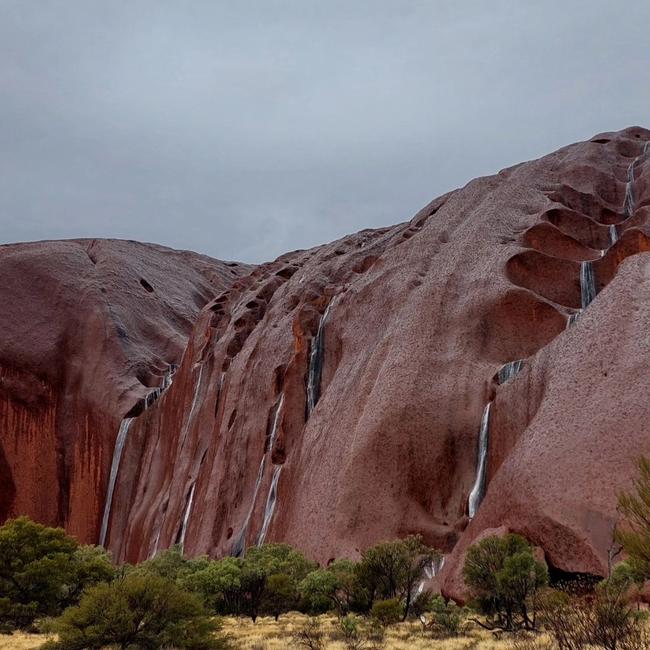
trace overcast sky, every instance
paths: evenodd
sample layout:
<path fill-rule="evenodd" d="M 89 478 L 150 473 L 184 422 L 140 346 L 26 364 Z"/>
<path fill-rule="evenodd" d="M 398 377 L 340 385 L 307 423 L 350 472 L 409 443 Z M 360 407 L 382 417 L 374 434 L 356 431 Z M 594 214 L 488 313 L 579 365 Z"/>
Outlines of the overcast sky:
<path fill-rule="evenodd" d="M 515 0 L 506 1 L 270 0 L 0 0 L 0 238 L 5 242 L 74 237 L 114 237 L 153 241 L 229 259 L 263 262 L 291 249 L 310 247 L 357 230 L 405 221 L 432 198 L 472 179 L 598 133 L 635 124 L 650 125 L 650 1 Z"/>

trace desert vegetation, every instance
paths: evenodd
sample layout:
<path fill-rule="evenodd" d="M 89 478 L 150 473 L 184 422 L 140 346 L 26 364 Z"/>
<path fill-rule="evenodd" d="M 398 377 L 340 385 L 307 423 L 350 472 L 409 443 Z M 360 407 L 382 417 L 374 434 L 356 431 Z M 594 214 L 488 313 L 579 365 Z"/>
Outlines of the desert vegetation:
<path fill-rule="evenodd" d="M 200 650 L 234 648 L 261 650 L 284 648 L 370 650 L 384 648 L 510 648 L 514 650 L 640 650 L 650 648 L 647 614 L 641 603 L 644 583 L 650 579 L 650 461 L 641 459 L 635 489 L 618 497 L 625 522 L 615 534 L 626 559 L 615 566 L 608 577 L 600 582 L 552 580 L 546 565 L 527 540 L 516 534 L 486 537 L 468 549 L 463 574 L 471 600 L 463 607 L 426 589 L 427 579 L 442 556 L 417 536 L 380 543 L 364 551 L 358 561 L 342 559 L 320 567 L 287 544 L 270 544 L 248 549 L 243 557 L 185 558 L 180 548 L 169 549 L 138 565 L 115 566 L 104 548 L 80 545 L 62 530 L 43 526 L 21 517 L 0 526 L 0 624 L 5 635 L 0 642 L 0 648 L 41 648 L 52 650 L 179 648 Z"/>

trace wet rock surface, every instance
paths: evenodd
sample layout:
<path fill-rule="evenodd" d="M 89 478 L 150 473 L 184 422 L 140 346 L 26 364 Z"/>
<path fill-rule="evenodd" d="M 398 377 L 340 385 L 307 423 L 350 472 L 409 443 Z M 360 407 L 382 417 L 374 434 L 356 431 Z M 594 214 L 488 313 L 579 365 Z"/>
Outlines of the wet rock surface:
<path fill-rule="evenodd" d="M 245 271 L 213 293 L 197 318 L 170 387 L 131 421 L 119 464 L 107 530 L 107 544 L 119 561 L 138 561 L 181 540 L 188 555 L 237 553 L 260 539 L 290 542 L 321 562 L 358 553 L 378 541 L 417 532 L 445 553 L 446 561 L 437 578 L 446 594 L 464 598 L 460 568 L 468 545 L 491 531 L 522 533 L 541 549 L 555 571 L 604 575 L 616 519 L 616 493 L 631 483 L 637 456 L 650 453 L 646 386 L 650 372 L 650 231 L 650 156 L 645 147 L 650 131 L 635 127 L 597 137 L 471 183 L 432 202 L 407 223 L 379 230 L 364 231 L 311 250 L 288 253 L 277 260 Z M 89 418 L 110 413 L 111 432 L 103 428 L 101 472 L 86 472 L 79 488 L 105 492 L 110 458 L 128 392 L 123 386 L 98 411 L 88 408 Z M 476 481 L 480 426 L 487 402 L 490 407 L 484 495 L 470 520 L 467 500 Z M 21 392 L 40 404 L 62 399 L 51 393 L 51 384 L 35 375 L 31 387 Z M 51 410 L 42 409 L 38 428 L 43 440 L 59 441 Z M 39 486 L 11 486 L 4 493 L 41 504 Z M 111 350 L 76 355 L 96 368 Z M 151 288 L 137 286 L 144 296 L 158 295 L 158 282 L 142 275 Z M 521 360 L 516 371 L 501 372 L 505 364 Z"/>
<path fill-rule="evenodd" d="M 112 453 L 121 418 L 130 410 L 142 410 L 145 399 L 163 380 L 171 365 L 180 361 L 199 311 L 211 298 L 249 268 L 245 265 L 230 265 L 200 255 L 137 242 L 110 240 L 70 240 L 0 246 L 0 463 L 0 515 L 3 519 L 23 513 L 48 524 L 63 525 L 84 542 L 97 542 Z"/>

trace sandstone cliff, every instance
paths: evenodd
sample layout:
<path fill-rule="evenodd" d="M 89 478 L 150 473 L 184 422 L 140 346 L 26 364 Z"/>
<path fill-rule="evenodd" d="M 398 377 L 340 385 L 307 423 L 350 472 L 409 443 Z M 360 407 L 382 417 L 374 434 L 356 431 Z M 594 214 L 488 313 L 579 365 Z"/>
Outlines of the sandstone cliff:
<path fill-rule="evenodd" d="M 605 574 L 616 516 L 616 491 L 630 484 L 636 456 L 650 453 L 645 384 L 650 372 L 650 269 L 648 219 L 650 215 L 650 131 L 635 127 L 569 146 L 547 156 L 475 181 L 430 203 L 409 222 L 387 229 L 361 232 L 313 250 L 292 252 L 223 284 L 198 316 L 172 384 L 150 408 L 122 425 L 123 443 L 107 513 L 107 545 L 119 560 L 137 561 L 180 541 L 188 554 L 233 554 L 261 540 L 287 540 L 321 562 L 344 555 L 353 556 L 375 541 L 416 532 L 448 554 L 441 577 L 445 592 L 462 597 L 459 569 L 467 544 L 492 530 L 521 532 L 542 549 L 553 570 Z M 93 321 L 87 315 L 72 328 L 78 338 L 65 339 L 77 373 L 65 389 L 68 410 L 84 425 L 72 445 L 56 431 L 57 409 L 35 409 L 26 434 L 31 452 L 19 456 L 11 418 L 3 434 L 4 464 L 41 480 L 54 482 L 61 471 L 39 452 L 62 444 L 72 474 L 69 512 L 84 491 L 105 494 L 111 450 L 133 392 L 118 381 L 97 411 L 97 393 L 108 389 L 109 368 L 115 364 L 117 339 L 93 346 Z M 55 518 L 41 485 L 10 486 L 12 512 L 29 507 L 41 518 Z M 65 519 L 72 531 L 87 536 L 96 532 L 101 498 L 80 508 L 86 515 Z M 53 332 L 50 345 L 31 353 L 45 365 L 57 367 Z M 78 408 L 78 386 L 94 384 L 94 401 Z M 51 313 L 74 314 L 74 296 L 65 295 Z M 482 419 L 484 423 L 485 474 L 477 476 Z M 476 514 L 470 521 L 467 501 L 474 487 Z M 103 417 L 109 424 L 96 439 L 95 421 Z M 44 382 L 39 390 L 47 404 L 53 384 Z M 146 320 L 149 329 L 161 326 L 157 313 Z M 4 355 L 18 346 L 2 337 Z M 142 359 L 141 368 L 152 367 L 151 356 Z"/>
<path fill-rule="evenodd" d="M 0 518 L 24 514 L 49 524 L 63 525 L 83 541 L 96 543 L 113 447 L 120 421 L 129 410 L 141 408 L 144 397 L 162 382 L 171 365 L 179 363 L 197 315 L 205 303 L 247 269 L 246 265 L 229 265 L 199 255 L 136 242 L 104 240 L 77 240 L 0 246 L 0 482 Z"/>

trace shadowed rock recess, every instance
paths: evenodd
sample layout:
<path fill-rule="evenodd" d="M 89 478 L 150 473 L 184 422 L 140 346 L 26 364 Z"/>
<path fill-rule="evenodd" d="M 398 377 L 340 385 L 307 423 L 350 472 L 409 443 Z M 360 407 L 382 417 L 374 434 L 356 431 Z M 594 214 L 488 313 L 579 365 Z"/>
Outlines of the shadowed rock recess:
<path fill-rule="evenodd" d="M 4 305 L 0 334 L 2 452 L 0 459 L 2 517 L 25 513 L 50 523 L 62 523 L 85 541 L 103 540 L 118 561 L 138 561 L 179 542 L 189 554 L 236 555 L 260 541 L 289 541 L 320 562 L 357 553 L 376 541 L 417 532 L 447 555 L 439 577 L 444 593 L 463 598 L 460 568 L 468 545 L 491 532 L 519 531 L 541 548 L 553 569 L 604 575 L 616 520 L 616 492 L 630 484 L 639 454 L 650 454 L 648 379 L 650 372 L 650 241 L 650 131 L 635 127 L 569 146 L 540 159 L 509 168 L 436 199 L 406 224 L 361 232 L 308 251 L 296 251 L 254 268 L 127 242 L 53 242 L 0 248 Z M 92 263 L 92 248 L 105 253 Z"/>

